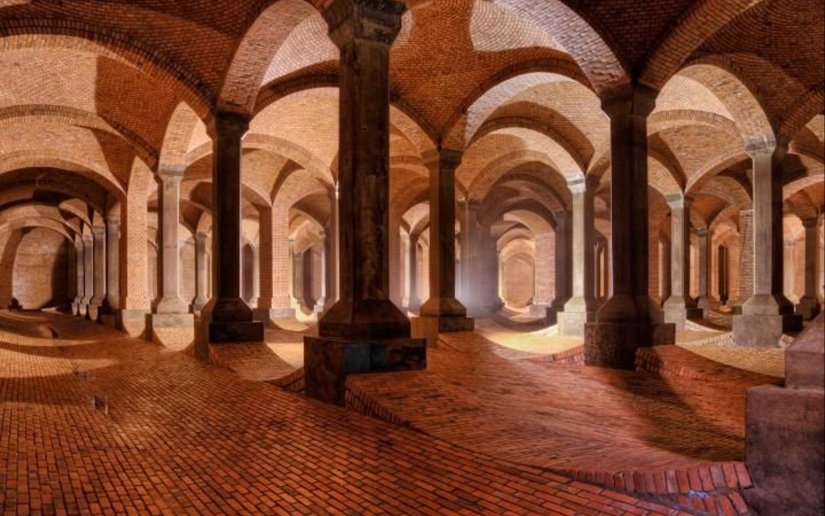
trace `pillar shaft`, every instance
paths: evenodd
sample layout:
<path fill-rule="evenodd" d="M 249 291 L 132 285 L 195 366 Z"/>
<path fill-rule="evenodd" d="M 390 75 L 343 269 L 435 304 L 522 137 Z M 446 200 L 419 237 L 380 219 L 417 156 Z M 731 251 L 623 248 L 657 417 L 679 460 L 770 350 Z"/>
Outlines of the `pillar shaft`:
<path fill-rule="evenodd" d="M 261 249 L 260 245 L 251 245 L 253 263 L 252 268 L 252 294 L 251 303 L 257 308 L 261 292 Z"/>
<path fill-rule="evenodd" d="M 610 120 L 611 154 L 611 248 L 610 252 L 612 284 L 611 296 L 596 312 L 596 321 L 585 324 L 585 364 L 630 369 L 635 368 L 635 353 L 637 348 L 658 344 L 673 343 L 676 329 L 671 325 L 662 325 L 662 312 L 649 296 L 648 165 L 647 119 L 655 105 L 655 92 L 637 84 L 623 94 L 603 100 L 602 105 Z"/>
<path fill-rule="evenodd" d="M 319 320 L 320 337 L 347 339 L 409 337 L 409 321 L 389 299 L 389 57 L 391 44 L 400 29 L 404 6 L 393 2 L 379 3 L 362 0 L 335 0 L 323 14 L 330 28 L 330 37 L 340 50 L 339 118 L 339 301 Z"/>
<path fill-rule="evenodd" d="M 93 296 L 90 300 L 90 318 L 97 320 L 99 316 L 99 309 L 102 305 L 106 296 L 106 226 L 93 226 L 92 230 L 94 255 L 93 266 Z"/>
<path fill-rule="evenodd" d="M 567 183 L 572 194 L 571 211 L 571 256 L 570 273 L 572 296 L 564 303 L 564 312 L 558 314 L 559 331 L 563 335 L 571 335 L 582 336 L 584 332 L 584 325 L 593 320 L 597 306 L 596 294 L 598 287 L 597 280 L 600 276 L 599 265 L 596 260 L 599 250 L 594 244 L 594 214 L 593 195 L 598 185 L 598 179 L 592 176 L 586 179 L 582 177 Z"/>
<path fill-rule="evenodd" d="M 429 260 L 430 272 L 429 277 L 430 297 L 421 307 L 421 316 L 448 316 L 461 317 L 466 316 L 466 308 L 455 298 L 455 225 L 456 221 L 455 206 L 455 171 L 461 160 L 461 153 L 447 149 L 439 149 L 430 159 L 430 239 Z"/>
<path fill-rule="evenodd" d="M 689 212 L 691 202 L 689 198 L 683 198 L 681 196 L 677 199 L 668 199 L 668 203 L 671 209 L 671 294 L 670 299 L 683 303 L 688 302 L 690 287 L 690 233 Z"/>
<path fill-rule="evenodd" d="M 325 309 L 331 307 L 334 302 L 338 300 L 339 266 L 339 224 L 338 187 L 336 184 L 329 192 L 331 205 L 329 222 L 325 232 L 326 238 L 325 242 L 326 248 L 326 286 Z"/>
<path fill-rule="evenodd" d="M 114 310 L 119 309 L 119 300 L 120 296 L 119 279 L 120 272 L 119 269 L 120 225 L 121 220 L 119 216 L 110 214 L 107 220 L 106 227 L 106 303 L 109 309 Z"/>
<path fill-rule="evenodd" d="M 208 300 L 208 263 L 207 242 L 208 236 L 206 233 L 198 231 L 195 236 L 196 284 L 196 296 L 193 302 L 193 309 L 200 311 Z"/>
<path fill-rule="evenodd" d="M 173 170 L 162 170 L 157 175 L 160 197 L 159 212 L 160 243 L 159 247 L 160 257 L 158 270 L 160 291 L 155 306 L 155 313 L 188 313 L 188 305 L 180 296 L 180 255 L 179 232 L 180 209 L 179 205 L 180 193 L 180 183 L 183 176 L 183 171 Z"/>
<path fill-rule="evenodd" d="M 806 319 L 811 319 L 820 313 L 820 309 L 819 302 L 816 295 L 817 279 L 817 231 L 818 219 L 816 217 L 801 220 L 805 229 L 804 244 L 804 294 L 796 308 L 796 312 L 801 315 Z"/>
<path fill-rule="evenodd" d="M 708 303 L 711 295 L 711 275 L 710 271 L 711 259 L 711 247 L 710 243 L 711 237 L 707 229 L 702 228 L 697 230 L 698 244 L 698 296 L 701 303 Z"/>
<path fill-rule="evenodd" d="M 409 257 L 408 261 L 409 265 L 409 298 L 408 307 L 412 310 L 416 310 L 420 308 L 421 301 L 419 292 L 418 271 L 418 247 L 419 235 L 410 236 L 409 253 Z"/>
<path fill-rule="evenodd" d="M 557 311 L 562 310 L 566 302 L 572 297 L 573 283 L 572 267 L 573 257 L 573 218 L 571 212 L 560 212 L 555 215 L 557 225 L 555 229 L 554 250 L 555 267 L 554 272 L 554 285 L 555 291 L 552 305 L 553 317 Z"/>
<path fill-rule="evenodd" d="M 84 314 L 87 313 L 87 308 L 91 301 L 94 295 L 94 238 L 91 232 L 83 235 L 84 253 L 84 296 L 82 302 L 84 306 Z"/>
<path fill-rule="evenodd" d="M 85 247 L 82 238 L 77 238 L 74 243 L 75 248 L 76 280 L 76 296 L 73 303 L 73 311 L 74 315 L 82 315 L 81 307 L 83 302 L 85 286 L 84 271 L 85 273 L 85 259 L 84 255 Z"/>

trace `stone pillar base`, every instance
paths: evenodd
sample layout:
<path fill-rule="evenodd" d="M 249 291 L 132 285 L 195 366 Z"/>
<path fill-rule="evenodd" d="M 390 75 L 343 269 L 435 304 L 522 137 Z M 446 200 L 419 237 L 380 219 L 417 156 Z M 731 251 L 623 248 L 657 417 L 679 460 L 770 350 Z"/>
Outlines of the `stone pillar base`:
<path fill-rule="evenodd" d="M 575 336 L 584 337 L 584 332 L 585 324 L 595 321 L 596 311 L 575 312 L 569 311 L 562 311 L 557 314 L 558 322 L 559 334 L 565 336 Z"/>
<path fill-rule="evenodd" d="M 666 303 L 663 309 L 665 322 L 675 324 L 676 331 L 681 331 L 685 329 L 687 319 L 688 320 L 701 319 L 703 314 L 703 310 L 699 308 L 680 306 L 668 306 Z"/>
<path fill-rule="evenodd" d="M 802 316 L 806 320 L 811 320 L 819 314 L 821 310 L 817 299 L 811 298 L 803 297 L 795 308 L 795 313 Z"/>
<path fill-rule="evenodd" d="M 529 308 L 529 315 L 533 317 L 540 317 L 544 318 L 548 316 L 550 307 L 549 305 L 541 304 L 532 304 Z"/>
<path fill-rule="evenodd" d="M 88 308 L 87 317 L 92 321 L 98 322 L 103 311 L 101 304 L 93 303 L 89 303 Z"/>
<path fill-rule="evenodd" d="M 802 330 L 802 316 L 793 314 L 775 315 L 754 314 L 750 315 L 740 315 L 734 315 L 732 323 L 734 342 L 735 346 L 760 347 L 779 347 L 782 334 Z"/>
<path fill-rule="evenodd" d="M 104 313 L 100 315 L 99 322 L 105 326 L 112 328 L 117 328 L 117 317 L 118 317 L 116 313 Z"/>
<path fill-rule="evenodd" d="M 132 337 L 143 338 L 146 330 L 146 319 L 147 311 L 138 309 L 139 310 L 130 309 L 132 310 L 120 310 L 117 314 L 117 328 L 123 331 Z"/>
<path fill-rule="evenodd" d="M 193 343 L 195 334 L 194 325 L 194 314 L 146 314 L 147 339 L 155 343 L 176 351 L 182 351 L 190 347 Z"/>
<path fill-rule="evenodd" d="M 387 372 L 411 370 L 421 370 L 426 368 L 426 339 L 408 338 L 374 341 L 351 342 L 335 339 L 319 337 L 304 337 L 304 364 L 306 387 L 306 395 L 324 402 L 340 405 L 345 405 L 346 375 L 375 372 Z"/>
<path fill-rule="evenodd" d="M 72 302 L 71 305 L 71 311 L 72 315 L 78 316 L 82 315 L 81 310 L 81 304 L 77 302 Z"/>
<path fill-rule="evenodd" d="M 587 322 L 584 330 L 585 344 L 585 365 L 631 370 L 635 370 L 635 354 L 637 348 L 671 344 L 675 343 L 675 325 L 670 323 L 653 324 L 647 323 Z"/>
<path fill-rule="evenodd" d="M 470 317 L 452 316 L 422 316 L 411 318 L 411 333 L 414 338 L 421 338 L 425 339 L 428 347 L 433 348 L 437 347 L 438 337 L 438 333 L 444 333 L 468 331 L 474 331 L 474 319 Z"/>
<path fill-rule="evenodd" d="M 270 326 L 271 323 L 276 319 L 281 319 L 288 318 L 293 319 L 297 316 L 294 308 L 257 308 L 253 310 L 254 318 L 263 322 L 265 328 Z"/>
<path fill-rule="evenodd" d="M 746 464 L 755 487 L 742 491 L 748 504 L 764 516 L 817 516 L 822 514 L 825 506 L 825 473 L 825 457 L 823 453 L 823 436 L 825 432 L 825 396 L 822 391 L 783 388 L 773 385 L 761 385 L 747 389 L 746 420 Z"/>

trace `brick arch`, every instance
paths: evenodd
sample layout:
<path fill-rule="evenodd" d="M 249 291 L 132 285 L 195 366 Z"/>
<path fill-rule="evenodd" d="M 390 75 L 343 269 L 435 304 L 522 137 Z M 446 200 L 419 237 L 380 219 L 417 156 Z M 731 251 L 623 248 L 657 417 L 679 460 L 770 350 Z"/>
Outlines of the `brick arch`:
<path fill-rule="evenodd" d="M 73 235 L 68 232 L 63 224 L 55 220 L 43 217 L 25 217 L 2 223 L 0 223 L 0 233 L 18 231 L 23 229 L 42 228 L 54 231 L 63 236 L 68 242 L 74 242 Z"/>
<path fill-rule="evenodd" d="M 716 232 L 719 227 L 736 217 L 737 217 L 742 208 L 743 207 L 731 205 L 725 208 L 716 215 L 713 220 L 709 221 L 708 228 L 709 232 Z"/>
<path fill-rule="evenodd" d="M 774 131 L 759 95 L 759 89 L 756 84 L 752 84 L 744 74 L 735 69 L 731 62 L 723 56 L 707 56 L 692 62 L 686 67 L 679 70 L 679 74 L 686 76 L 705 86 L 721 101 L 731 114 L 741 137 L 745 141 L 751 138 L 773 137 Z"/>
<path fill-rule="evenodd" d="M 318 182 L 316 176 L 310 172 L 304 169 L 300 169 L 288 174 L 279 185 L 272 202 L 273 209 L 280 210 L 287 210 L 302 199 L 311 195 L 322 194 L 326 192 L 325 186 Z"/>
<path fill-rule="evenodd" d="M 535 236 L 526 226 L 520 226 L 516 225 L 508 229 L 501 234 L 497 240 L 497 250 L 501 251 L 511 242 L 515 240 L 522 239 L 527 240 L 532 242 Z"/>
<path fill-rule="evenodd" d="M 106 171 L 90 163 L 83 163 L 73 157 L 64 157 L 64 154 L 39 150 L 8 153 L 0 155 L 0 179 L 6 174 L 20 169 L 39 168 L 56 169 L 76 174 L 92 181 L 116 199 L 121 199 L 124 194 L 123 187 Z"/>
<path fill-rule="evenodd" d="M 81 21 L 53 19 L 44 20 L 29 19 L 25 20 L 0 20 L 0 52 L 16 49 L 31 48 L 65 48 L 109 58 L 136 69 L 154 79 L 161 85 L 168 88 L 194 108 L 201 118 L 206 119 L 209 115 L 215 94 L 199 77 L 169 56 L 156 49 L 143 45 L 133 38 L 113 31 L 92 26 Z"/>
<path fill-rule="evenodd" d="M 565 211 L 570 205 L 572 198 L 566 181 L 554 172 L 547 174 L 541 173 L 536 175 L 533 163 L 529 162 L 515 167 L 510 170 L 496 182 L 490 190 L 487 199 L 499 189 L 509 188 L 527 192 L 519 197 L 533 199 L 547 206 L 550 211 L 554 213 Z"/>
<path fill-rule="evenodd" d="M 722 200 L 737 209 L 743 209 L 751 204 L 751 195 L 745 187 L 735 178 L 722 175 L 716 175 L 700 189 L 694 189 L 687 195 L 708 195 L 716 197 Z"/>
<path fill-rule="evenodd" d="M 777 140 L 781 143 L 790 141 L 817 115 L 825 114 L 825 84 L 821 83 L 815 87 L 808 90 L 788 112 L 778 125 L 777 136 Z"/>
<path fill-rule="evenodd" d="M 669 159 L 670 156 L 664 151 L 653 146 L 649 146 L 648 151 L 648 184 L 664 196 L 675 194 L 683 192 L 686 181 L 686 176 L 677 160 Z"/>
<path fill-rule="evenodd" d="M 186 166 L 186 156 L 193 133 L 201 120 L 192 108 L 184 102 L 180 102 L 168 122 L 158 162 L 158 169 L 162 170 L 171 169 L 183 171 Z"/>
<path fill-rule="evenodd" d="M 534 199 L 494 199 L 496 198 L 484 200 L 483 206 L 479 214 L 479 222 L 488 226 L 511 212 L 521 212 L 523 216 L 527 212 L 532 212 L 538 217 L 543 218 L 551 228 L 555 228 L 555 219 L 550 208 L 544 204 Z M 531 219 L 533 223 L 538 219 Z"/>
<path fill-rule="evenodd" d="M 809 175 L 795 180 L 783 186 L 783 192 L 782 194 L 783 200 L 787 200 L 805 189 L 816 184 L 825 182 L 825 175 L 823 175 L 823 169 L 819 169 L 819 173 L 815 175 Z"/>
<path fill-rule="evenodd" d="M 123 138 L 141 159 L 153 165 L 157 160 L 157 153 L 153 146 L 134 131 L 114 120 L 106 119 L 95 113 L 62 105 L 39 105 L 16 105 L 0 109 L 0 127 L 17 123 L 42 122 L 71 125 L 82 128 L 95 129 Z"/>
<path fill-rule="evenodd" d="M 580 70 L 562 54 L 556 57 L 516 63 L 494 73 L 474 89 L 472 93 L 461 102 L 442 130 L 439 139 L 444 146 L 460 150 L 467 148 L 477 130 L 495 109 L 517 94 L 530 88 L 549 81 L 566 80 L 573 80 L 590 89 L 590 87 Z"/>
<path fill-rule="evenodd" d="M 554 226 L 544 217 L 540 214 L 528 209 L 512 209 L 505 215 L 505 219 L 510 216 L 525 226 L 536 236 L 554 232 Z"/>
<path fill-rule="evenodd" d="M 783 211 L 792 213 L 800 219 L 816 218 L 822 210 L 822 206 L 816 205 L 809 196 L 805 194 L 803 190 L 801 190 L 789 196 L 783 198 Z"/>
<path fill-rule="evenodd" d="M 648 134 L 654 134 L 675 127 L 687 124 L 698 125 L 714 128 L 735 136 L 739 136 L 738 129 L 734 121 L 720 114 L 701 110 L 690 110 L 681 109 L 677 110 L 666 110 L 662 111 L 656 110 L 648 117 Z"/>
<path fill-rule="evenodd" d="M 320 16 L 319 11 L 307 2 L 299 0 L 280 0 L 269 5 L 257 12 L 253 11 L 254 20 L 249 25 L 233 52 L 232 58 L 217 100 L 218 109 L 253 115 L 256 108 L 255 103 L 269 67 L 278 52 L 284 45 L 293 31 L 309 17 Z"/>
<path fill-rule="evenodd" d="M 727 148 L 723 151 L 719 153 L 703 167 L 690 177 L 685 187 L 685 192 L 701 191 L 705 183 L 710 180 L 717 174 L 726 168 L 745 160 L 751 160 L 745 151 L 744 146 L 735 145 Z"/>
<path fill-rule="evenodd" d="M 695 51 L 706 41 L 741 14 L 767 0 L 701 0 L 695 4 L 682 16 L 680 21 L 657 46 L 641 67 L 640 81 L 657 89 L 661 89 L 673 75 L 675 75 Z"/>
<path fill-rule="evenodd" d="M 613 45 L 609 44 L 607 38 L 586 21 L 582 14 L 570 6 L 573 2 L 568 1 L 552 0 L 542 3 L 541 7 L 537 7 L 535 2 L 530 0 L 493 0 L 498 4 L 502 5 L 530 21 L 553 37 L 573 59 L 599 97 L 627 86 L 630 80 L 618 58 Z"/>
<path fill-rule="evenodd" d="M 494 159 L 488 162 L 475 176 L 467 188 L 468 196 L 472 198 L 480 199 L 486 197 L 489 191 L 496 182 L 505 174 L 517 166 L 527 163 L 532 162 L 538 163 L 551 170 L 557 170 L 553 165 L 552 161 L 546 153 L 532 150 L 516 150 L 498 156 Z"/>

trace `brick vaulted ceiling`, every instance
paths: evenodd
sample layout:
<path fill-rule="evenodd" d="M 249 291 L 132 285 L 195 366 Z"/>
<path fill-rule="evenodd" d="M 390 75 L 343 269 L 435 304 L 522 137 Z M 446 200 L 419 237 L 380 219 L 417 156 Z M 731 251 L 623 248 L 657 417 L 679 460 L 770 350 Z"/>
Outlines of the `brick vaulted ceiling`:
<path fill-rule="evenodd" d="M 661 91 L 651 118 L 651 188 L 665 195 L 680 191 L 714 198 L 695 203 L 694 210 L 710 224 L 731 201 L 723 185 L 747 160 L 742 141 L 771 134 L 789 146 L 788 196 L 821 183 L 825 146 L 823 139 L 823 0 L 410 0 L 391 57 L 393 195 L 415 204 L 426 187 L 423 155 L 439 143 L 467 151 L 458 173 L 462 194 L 480 195 L 513 174 L 563 190 L 564 180 L 584 173 L 603 176 L 602 189 L 609 179 L 608 124 L 599 101 L 638 81 Z M 327 36 L 321 12 L 331 1 L 276 0 L 0 0 L 0 186 L 8 172 L 59 169 L 90 177 L 114 198 L 128 194 L 137 170 L 179 165 L 187 170 L 184 196 L 204 190 L 197 185 L 209 182 L 210 142 L 206 127 L 216 109 L 235 111 L 254 116 L 245 147 L 246 196 L 251 205 L 289 203 L 316 207 L 300 212 L 326 214 L 318 192 L 335 180 L 337 151 L 337 50 Z M 189 199 L 190 206 L 209 211 L 208 198 Z"/>

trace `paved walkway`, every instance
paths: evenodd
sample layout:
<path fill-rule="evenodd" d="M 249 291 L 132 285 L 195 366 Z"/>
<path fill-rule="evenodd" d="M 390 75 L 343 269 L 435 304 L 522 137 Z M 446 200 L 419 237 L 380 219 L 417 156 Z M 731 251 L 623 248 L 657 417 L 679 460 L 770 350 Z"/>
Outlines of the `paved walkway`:
<path fill-rule="evenodd" d="M 690 515 L 608 487 L 597 486 L 454 444 L 438 437 L 416 432 L 288 393 L 266 383 L 244 380 L 231 371 L 198 362 L 189 356 L 130 338 L 95 325 L 60 316 L 32 315 L 25 323 L 30 330 L 25 337 L 0 327 L 0 509 L 7 515 L 72 514 L 219 514 L 466 515 L 489 514 L 520 515 Z"/>

